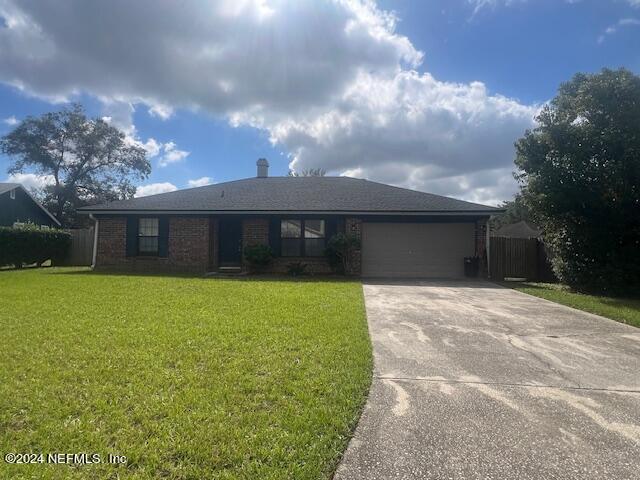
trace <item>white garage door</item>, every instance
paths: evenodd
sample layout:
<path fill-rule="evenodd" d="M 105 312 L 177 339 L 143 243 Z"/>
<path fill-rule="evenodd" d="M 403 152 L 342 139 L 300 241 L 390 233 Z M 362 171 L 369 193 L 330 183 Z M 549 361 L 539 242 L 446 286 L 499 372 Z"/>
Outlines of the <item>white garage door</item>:
<path fill-rule="evenodd" d="M 475 245 L 474 237 L 475 233 L 474 224 L 470 223 L 362 223 L 362 275 L 369 277 L 412 277 L 455 278 L 464 276 L 464 257 L 474 255 Z"/>

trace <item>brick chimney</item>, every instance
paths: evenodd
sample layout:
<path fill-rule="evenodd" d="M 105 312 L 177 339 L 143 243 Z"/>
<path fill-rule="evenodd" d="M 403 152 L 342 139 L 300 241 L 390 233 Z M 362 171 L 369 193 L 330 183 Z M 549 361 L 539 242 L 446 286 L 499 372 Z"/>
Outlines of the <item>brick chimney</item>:
<path fill-rule="evenodd" d="M 267 178 L 268 176 L 268 172 L 269 164 L 267 160 L 263 158 L 259 158 L 256 163 L 257 167 L 257 177 L 260 178 Z"/>

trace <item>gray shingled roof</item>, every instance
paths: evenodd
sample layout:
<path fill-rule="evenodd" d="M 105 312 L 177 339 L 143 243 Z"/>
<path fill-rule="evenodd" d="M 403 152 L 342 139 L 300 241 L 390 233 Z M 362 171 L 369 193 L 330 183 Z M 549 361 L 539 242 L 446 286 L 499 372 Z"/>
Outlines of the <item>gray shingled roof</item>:
<path fill-rule="evenodd" d="M 236 211 L 303 212 L 370 212 L 374 213 L 397 212 L 444 212 L 493 213 L 501 210 L 495 208 L 437 195 L 400 188 L 365 180 L 346 177 L 269 177 L 246 179 L 120 201 L 94 206 L 82 207 L 81 211 L 92 213 L 104 213 L 112 211 L 207 211 L 232 212 Z"/>
<path fill-rule="evenodd" d="M 8 191 L 15 189 L 15 188 L 20 186 L 20 184 L 18 183 L 0 183 L 0 194 L 2 194 Z"/>

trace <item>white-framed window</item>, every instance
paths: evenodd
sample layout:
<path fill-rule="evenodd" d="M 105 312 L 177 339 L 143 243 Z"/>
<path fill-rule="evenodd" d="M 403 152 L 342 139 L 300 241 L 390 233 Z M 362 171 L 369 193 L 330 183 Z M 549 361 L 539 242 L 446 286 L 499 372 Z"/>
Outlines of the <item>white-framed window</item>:
<path fill-rule="evenodd" d="M 16 189 L 12 189 L 11 191 L 10 189 L 10 198 L 11 200 L 15 200 L 16 196 Z"/>
<path fill-rule="evenodd" d="M 159 222 L 158 218 L 140 218 L 138 226 L 138 255 L 158 255 L 159 249 L 158 251 L 159 244 L 158 240 L 159 236 Z"/>

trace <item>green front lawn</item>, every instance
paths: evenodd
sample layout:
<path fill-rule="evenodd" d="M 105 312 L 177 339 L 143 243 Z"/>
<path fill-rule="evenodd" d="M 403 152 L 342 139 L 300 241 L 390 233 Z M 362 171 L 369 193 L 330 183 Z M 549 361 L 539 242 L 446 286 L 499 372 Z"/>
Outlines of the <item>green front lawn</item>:
<path fill-rule="evenodd" d="M 523 282 L 515 284 L 508 283 L 504 284 L 511 287 L 528 294 L 539 297 L 588 312 L 600 315 L 617 321 L 638 327 L 640 327 L 640 299 L 628 299 L 584 294 L 573 292 L 561 285 L 544 283 Z"/>
<path fill-rule="evenodd" d="M 0 273 L 0 452 L 99 453 L 104 463 L 108 454 L 126 455 L 127 465 L 9 465 L 0 458 L 0 478 L 277 479 L 329 479 L 357 421 L 370 384 L 372 361 L 360 283 L 345 281 L 232 280 L 151 276 L 103 275 L 75 269 L 37 269 Z"/>

